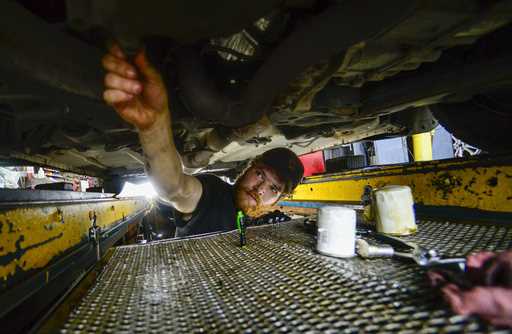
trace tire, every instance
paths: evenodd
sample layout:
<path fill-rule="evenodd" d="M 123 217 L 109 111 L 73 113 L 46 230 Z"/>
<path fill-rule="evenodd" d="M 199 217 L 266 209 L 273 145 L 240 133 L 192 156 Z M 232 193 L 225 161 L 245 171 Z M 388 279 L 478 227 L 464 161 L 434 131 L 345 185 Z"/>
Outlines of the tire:
<path fill-rule="evenodd" d="M 476 98 L 467 102 L 447 104 L 441 104 L 430 107 L 438 121 L 451 133 L 457 138 L 471 145 L 490 153 L 503 153 L 512 151 L 512 111 L 505 108 L 502 110 L 494 110 L 490 107 L 485 105 Z"/>
<path fill-rule="evenodd" d="M 363 155 L 355 155 L 351 156 L 344 156 L 332 159 L 326 160 L 326 172 L 330 173 L 342 171 L 347 170 L 362 168 L 367 166 L 366 157 Z"/>

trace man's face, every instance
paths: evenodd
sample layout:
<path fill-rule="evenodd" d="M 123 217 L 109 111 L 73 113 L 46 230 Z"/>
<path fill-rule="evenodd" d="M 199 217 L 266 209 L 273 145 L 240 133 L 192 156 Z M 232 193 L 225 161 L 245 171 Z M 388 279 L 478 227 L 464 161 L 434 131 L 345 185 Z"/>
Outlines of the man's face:
<path fill-rule="evenodd" d="M 257 217 L 265 213 L 279 200 L 284 188 L 284 184 L 270 167 L 257 163 L 248 169 L 237 181 L 235 185 L 235 199 L 237 207 L 241 209 L 246 214 L 252 217 Z"/>

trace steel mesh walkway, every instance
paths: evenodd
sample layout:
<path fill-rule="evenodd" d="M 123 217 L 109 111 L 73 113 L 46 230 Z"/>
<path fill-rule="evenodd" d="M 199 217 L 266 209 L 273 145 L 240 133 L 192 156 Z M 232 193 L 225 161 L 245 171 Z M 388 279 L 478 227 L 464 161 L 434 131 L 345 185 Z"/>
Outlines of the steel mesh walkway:
<path fill-rule="evenodd" d="M 274 226 L 265 226 L 249 229 L 246 248 L 240 249 L 236 232 L 188 240 L 166 241 L 153 244 L 117 248 L 95 284 L 63 326 L 62 332 L 83 333 L 138 333 L 200 332 L 237 333 L 353 333 L 396 332 L 409 333 L 492 332 L 496 330 L 471 317 L 463 317 L 452 314 L 435 291 L 429 287 L 424 272 L 413 264 L 390 259 L 365 260 L 358 258 L 340 260 L 322 256 L 314 252 L 314 236 L 306 232 L 301 220 Z M 419 234 L 409 238 L 427 247 L 434 248 L 447 255 L 460 256 L 479 249 L 502 250 L 512 247 L 512 228 L 489 225 L 471 225 L 429 221 L 419 221 Z"/>

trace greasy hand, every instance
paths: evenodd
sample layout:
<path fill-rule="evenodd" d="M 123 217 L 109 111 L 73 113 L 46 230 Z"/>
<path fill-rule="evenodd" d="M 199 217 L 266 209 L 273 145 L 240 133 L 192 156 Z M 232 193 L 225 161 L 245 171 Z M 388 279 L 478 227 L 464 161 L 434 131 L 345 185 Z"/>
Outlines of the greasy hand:
<path fill-rule="evenodd" d="M 111 105 L 124 120 L 132 124 L 137 128 L 142 131 L 150 129 L 154 125 L 167 121 L 169 112 L 168 107 L 168 101 L 166 89 L 162 79 L 158 72 L 149 62 L 144 52 L 140 50 L 134 58 L 133 62 L 129 61 L 118 45 L 113 45 L 107 54 L 103 57 L 102 62 L 104 68 L 107 72 L 105 79 L 105 89 L 103 97 L 107 104 Z"/>
<path fill-rule="evenodd" d="M 512 276 L 512 250 L 499 253 L 487 252 L 476 253 L 467 257 L 467 270 L 465 275 L 470 283 L 470 287 L 464 287 L 452 280 L 446 273 L 433 271 L 428 272 L 432 285 L 440 287 L 443 297 L 450 305 L 453 311 L 458 314 L 465 315 L 476 314 L 496 326 L 505 326 L 512 327 Z"/>

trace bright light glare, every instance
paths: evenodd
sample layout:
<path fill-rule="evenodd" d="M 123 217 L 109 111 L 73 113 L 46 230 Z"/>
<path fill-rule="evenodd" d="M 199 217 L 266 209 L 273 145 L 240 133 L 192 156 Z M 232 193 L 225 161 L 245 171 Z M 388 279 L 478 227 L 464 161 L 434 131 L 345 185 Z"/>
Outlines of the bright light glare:
<path fill-rule="evenodd" d="M 126 182 L 123 189 L 119 195 L 119 197 L 137 197 L 144 196 L 148 198 L 153 198 L 157 196 L 157 194 L 153 186 L 150 182 L 146 182 L 138 184 L 134 184 L 129 182 Z"/>

